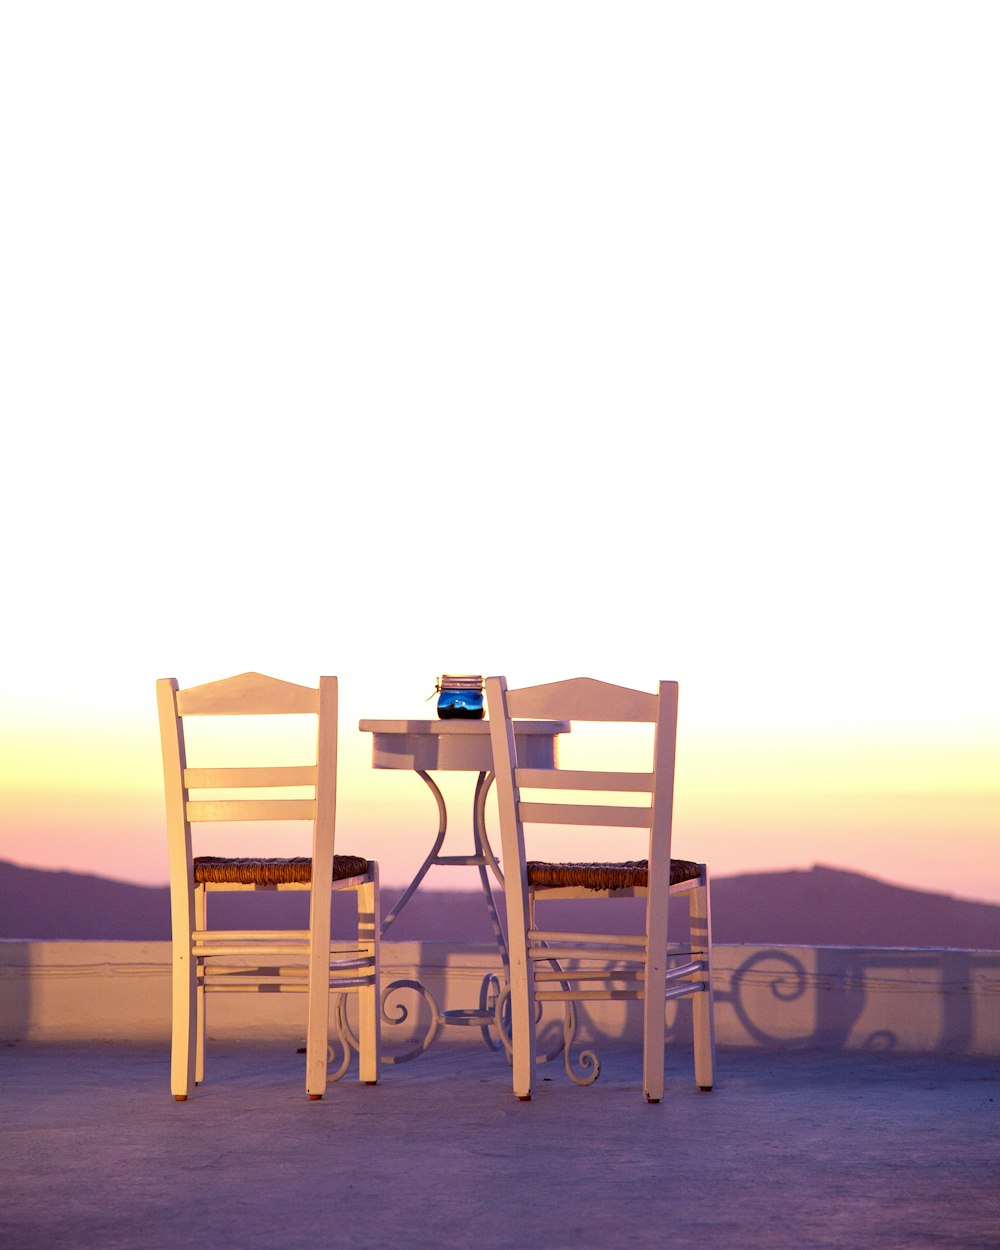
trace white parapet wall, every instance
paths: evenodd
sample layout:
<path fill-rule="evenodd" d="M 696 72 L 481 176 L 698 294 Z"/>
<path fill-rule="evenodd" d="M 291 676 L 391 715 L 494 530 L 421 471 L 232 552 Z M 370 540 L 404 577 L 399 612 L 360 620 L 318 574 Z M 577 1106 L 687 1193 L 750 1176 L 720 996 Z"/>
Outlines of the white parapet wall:
<path fill-rule="evenodd" d="M 798 1049 L 877 1050 L 1000 1057 L 1000 952 L 981 951 L 823 947 L 719 946 L 715 948 L 716 1025 L 718 1045 Z M 170 1025 L 170 947 L 162 942 L 0 942 L 0 1042 L 168 1041 Z M 385 1047 L 389 1053 L 406 1051 L 428 1039 L 438 1012 L 458 1011 L 493 1002 L 502 970 L 494 947 L 388 941 L 382 946 L 386 1013 L 398 1023 L 385 1026 Z M 214 995 L 209 1002 L 209 1037 L 290 1038 L 301 1036 L 305 1004 L 301 994 Z M 579 1005 L 578 1040 L 640 1042 L 640 1014 L 636 1003 L 602 1002 Z M 671 1036 L 680 1040 L 690 1034 L 689 1007 L 684 1001 L 666 1007 Z M 418 982 L 428 987 L 428 995 L 405 985 L 390 989 L 394 982 Z M 460 1030 L 451 1025 L 439 1027 L 438 1034 L 458 1038 Z M 546 1014 L 541 1029 L 555 1029 L 555 1019 Z"/>

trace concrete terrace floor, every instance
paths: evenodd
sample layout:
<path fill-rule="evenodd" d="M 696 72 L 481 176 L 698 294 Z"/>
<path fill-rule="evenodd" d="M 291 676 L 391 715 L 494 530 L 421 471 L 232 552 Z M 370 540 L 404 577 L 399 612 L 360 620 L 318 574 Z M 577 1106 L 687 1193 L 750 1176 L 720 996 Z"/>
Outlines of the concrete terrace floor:
<path fill-rule="evenodd" d="M 217 1042 L 210 1047 L 207 1081 L 185 1105 L 173 1102 L 167 1090 L 167 1047 L 21 1044 L 0 1049 L 2 1087 L 0 1244 L 13 1250 L 208 1247 L 440 1247 L 572 1250 L 591 1247 L 880 1248 L 952 1247 L 962 1250 L 1000 1246 L 1000 1074 L 995 1061 L 888 1054 L 720 1051 L 717 1089 L 705 1095 L 693 1086 L 687 1052 L 671 1050 L 667 1094 L 660 1106 L 645 1105 L 636 1051 L 605 1050 L 602 1078 L 585 1090 L 569 1083 L 559 1063 L 547 1066 L 531 1103 L 514 1099 L 505 1060 L 470 1042 L 447 1039 L 413 1063 L 387 1067 L 377 1088 L 363 1087 L 350 1074 L 315 1104 L 302 1091 L 303 1058 L 288 1044 L 266 1047 Z"/>

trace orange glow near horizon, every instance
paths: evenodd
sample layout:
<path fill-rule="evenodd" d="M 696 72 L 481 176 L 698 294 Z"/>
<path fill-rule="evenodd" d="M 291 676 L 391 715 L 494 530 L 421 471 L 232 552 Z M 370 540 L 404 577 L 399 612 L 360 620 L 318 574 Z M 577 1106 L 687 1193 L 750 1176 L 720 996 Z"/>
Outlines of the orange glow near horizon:
<path fill-rule="evenodd" d="M 901 885 L 1000 903 L 1000 854 L 997 837 L 1000 806 L 988 745 L 970 741 L 839 739 L 827 735 L 742 739 L 680 736 L 673 845 L 677 856 L 704 858 L 716 875 L 807 867 L 817 862 L 865 873 Z M 153 717 L 130 732 L 107 726 L 87 733 L 73 725 L 6 735 L 0 791 L 0 856 L 26 866 L 69 869 L 149 884 L 164 884 L 166 872 L 158 739 Z M 415 774 L 370 768 L 370 738 L 341 727 L 338 833 L 340 846 L 379 858 L 383 881 L 391 888 L 407 883 L 428 849 L 436 826 L 434 801 Z M 213 849 L 265 853 L 306 853 L 305 834 L 296 825 L 277 849 L 272 831 L 215 830 Z M 437 776 L 449 805 L 448 853 L 467 851 L 472 776 Z M 305 757 L 293 732 L 272 734 L 262 759 L 296 763 Z M 434 869 L 427 881 L 428 889 L 472 888 L 473 873 Z M 579 734 L 574 759 L 569 734 L 560 745 L 561 762 L 571 766 L 602 746 L 599 739 L 587 746 Z M 560 843 L 557 834 L 552 853 L 586 859 L 588 846 Z M 239 736 L 229 732 L 217 762 L 238 762 L 230 748 Z M 628 767 L 627 752 L 610 763 Z M 495 807 L 490 802 L 490 827 L 496 829 Z"/>

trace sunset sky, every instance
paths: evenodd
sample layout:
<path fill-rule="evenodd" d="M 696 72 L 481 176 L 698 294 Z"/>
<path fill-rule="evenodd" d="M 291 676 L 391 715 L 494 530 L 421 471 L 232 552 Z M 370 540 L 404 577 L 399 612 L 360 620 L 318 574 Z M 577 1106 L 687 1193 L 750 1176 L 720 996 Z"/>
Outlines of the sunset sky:
<path fill-rule="evenodd" d="M 428 845 L 434 805 L 415 776 L 373 772 L 358 718 L 432 716 L 434 676 L 443 672 L 504 673 L 513 686 L 585 674 L 647 689 L 670 677 L 682 688 L 675 849 L 725 874 L 827 863 L 911 886 L 1000 902 L 1000 616 L 997 599 L 1000 231 L 998 8 L 980 3 L 426 3 L 80 2 L 0 1 L 0 322 L 5 598 L 0 726 L 0 858 L 157 884 L 167 880 L 154 680 L 171 675 L 187 686 L 250 669 L 305 683 L 339 674 L 342 706 L 341 846 L 378 857 L 386 881 L 404 882 Z M 451 778 L 458 829 L 471 778 Z"/>

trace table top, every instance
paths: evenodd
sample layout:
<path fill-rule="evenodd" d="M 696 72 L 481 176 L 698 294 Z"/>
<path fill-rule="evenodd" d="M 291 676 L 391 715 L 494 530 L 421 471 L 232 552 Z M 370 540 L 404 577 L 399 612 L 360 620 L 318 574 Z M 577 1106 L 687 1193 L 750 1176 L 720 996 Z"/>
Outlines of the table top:
<path fill-rule="evenodd" d="M 488 735 L 490 727 L 488 720 L 457 719 L 391 720 L 361 719 L 358 730 L 378 734 L 435 734 Z M 550 720 L 514 721 L 515 735 L 536 734 L 549 736 L 570 731 L 570 722 Z"/>
<path fill-rule="evenodd" d="M 438 770 L 491 772 L 493 767 L 489 720 L 384 720 L 364 719 L 359 722 L 360 731 L 373 733 L 373 767 L 430 771 Z M 555 748 L 557 735 L 571 731 L 569 721 L 514 721 L 514 730 L 521 767 L 550 768 L 555 766 Z"/>

